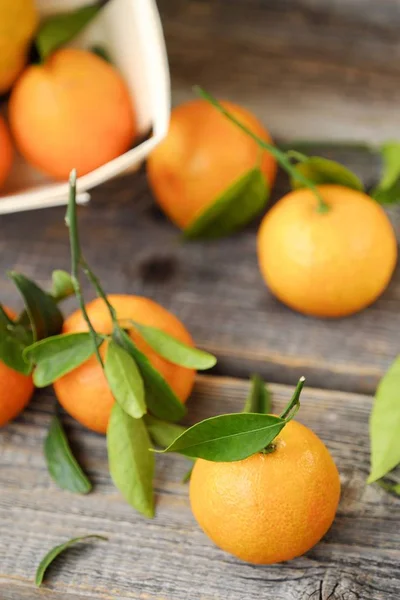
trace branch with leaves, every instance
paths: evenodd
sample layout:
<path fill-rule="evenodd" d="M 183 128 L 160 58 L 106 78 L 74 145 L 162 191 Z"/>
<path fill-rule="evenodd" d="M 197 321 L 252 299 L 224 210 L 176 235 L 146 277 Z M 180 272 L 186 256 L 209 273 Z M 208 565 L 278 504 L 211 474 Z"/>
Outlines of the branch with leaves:
<path fill-rule="evenodd" d="M 134 329 L 158 355 L 172 363 L 186 368 L 202 370 L 210 368 L 216 364 L 215 357 L 206 352 L 186 345 L 159 329 L 143 325 L 135 321 L 120 321 L 100 282 L 84 258 L 79 237 L 76 201 L 76 174 L 73 170 L 70 179 L 70 193 L 66 221 L 69 231 L 71 254 L 71 283 L 88 328 L 87 332 L 50 336 L 31 345 L 24 351 L 24 358 L 36 366 L 33 375 L 36 387 L 46 386 L 75 369 L 95 354 L 102 368 L 115 402 L 112 410 L 107 432 L 107 440 L 110 474 L 116 486 L 128 502 L 145 516 L 152 517 L 154 513 L 154 494 L 153 490 L 154 454 L 150 451 L 152 440 L 168 444 L 181 428 L 173 424 L 184 416 L 185 408 L 167 382 L 135 344 L 127 331 Z M 53 478 L 60 486 L 76 492 L 87 493 L 89 484 L 73 459 L 60 423 L 54 421 L 46 443 L 48 448 L 57 449 L 57 453 L 46 452 L 49 469 Z M 87 277 L 99 298 L 104 302 L 112 323 L 112 332 L 108 335 L 97 333 L 87 313 L 80 280 L 81 274 Z M 100 351 L 100 346 L 107 344 L 104 362 Z"/>

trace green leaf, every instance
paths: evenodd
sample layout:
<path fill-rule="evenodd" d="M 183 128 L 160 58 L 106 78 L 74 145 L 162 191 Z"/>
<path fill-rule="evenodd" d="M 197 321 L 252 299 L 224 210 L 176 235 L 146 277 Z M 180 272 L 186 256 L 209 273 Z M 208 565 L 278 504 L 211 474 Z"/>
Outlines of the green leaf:
<path fill-rule="evenodd" d="M 396 141 L 388 141 L 383 144 L 380 149 L 383 165 L 382 175 L 379 184 L 379 188 L 383 190 L 388 190 L 396 183 L 397 183 L 400 177 L 400 142 Z"/>
<path fill-rule="evenodd" d="M 61 270 L 54 270 L 52 274 L 52 285 L 51 294 L 57 302 L 62 300 L 74 294 L 74 288 L 71 276 L 68 272 Z"/>
<path fill-rule="evenodd" d="M 22 274 L 12 271 L 8 274 L 16 285 L 23 297 L 27 313 L 32 330 L 33 336 L 35 341 L 60 333 L 63 322 L 63 317 L 54 299 L 40 288 L 32 281 Z M 21 324 L 26 322 L 22 315 Z"/>
<path fill-rule="evenodd" d="M 192 474 L 194 467 L 194 463 L 188 470 L 182 478 L 181 483 L 185 483 L 189 482 L 192 475 Z"/>
<path fill-rule="evenodd" d="M 245 413 L 227 414 L 209 418 L 189 428 L 168 447 L 164 452 L 177 452 L 195 458 L 203 458 L 210 461 L 227 462 L 242 460 L 262 450 L 272 442 L 286 424 L 286 420 L 272 415 Z"/>
<path fill-rule="evenodd" d="M 315 156 L 311 156 L 296 165 L 296 170 L 300 172 L 316 185 L 327 184 L 335 184 L 361 191 L 365 188 L 359 178 L 352 172 L 339 163 L 322 157 Z M 301 188 L 305 186 L 299 181 L 292 179 L 291 184 L 294 189 Z"/>
<path fill-rule="evenodd" d="M 143 418 L 151 438 L 155 444 L 161 447 L 168 447 L 179 436 L 187 429 L 179 425 L 158 419 L 151 415 L 147 415 Z"/>
<path fill-rule="evenodd" d="M 203 212 L 198 216 L 196 220 L 182 232 L 185 239 L 211 239 L 225 236 L 243 227 L 256 217 L 265 208 L 269 194 L 268 183 L 260 169 L 256 167 L 244 174 L 229 187 Z"/>
<path fill-rule="evenodd" d="M 371 464 L 371 471 L 368 480 L 369 484 L 383 477 L 393 469 L 400 463 L 400 356 L 398 356 L 380 382 L 377 389 L 373 407 L 370 418 Z"/>
<path fill-rule="evenodd" d="M 155 352 L 170 362 L 190 369 L 203 370 L 211 368 L 216 364 L 217 360 L 214 356 L 204 351 L 187 345 L 161 330 L 157 328 L 141 324 L 134 321 L 130 321 L 139 332 L 143 338 Z"/>
<path fill-rule="evenodd" d="M 395 495 L 400 496 L 400 483 L 396 483 L 388 482 L 382 479 L 376 482 L 378 485 L 386 491 Z"/>
<path fill-rule="evenodd" d="M 391 188 L 387 189 L 381 189 L 378 187 L 371 191 L 370 196 L 380 204 L 396 204 L 400 202 L 400 181 L 397 181 Z"/>
<path fill-rule="evenodd" d="M 93 4 L 91 5 L 82 7 L 75 10 L 51 16 L 42 21 L 36 36 L 36 45 L 40 56 L 43 62 L 53 51 L 66 44 L 79 34 L 97 14 L 101 8 L 101 4 Z"/>
<path fill-rule="evenodd" d="M 6 332 L 0 331 L 0 360 L 10 368 L 23 374 L 26 375 L 30 374 L 32 367 L 31 363 L 25 361 L 23 357 L 23 352 L 25 348 L 25 343 L 15 335 L 13 331 L 8 331 Z"/>
<path fill-rule="evenodd" d="M 83 332 L 81 333 L 63 334 L 50 337 L 35 343 L 24 350 L 24 358 L 31 361 L 37 365 L 33 376 L 35 385 L 40 388 L 48 385 L 78 367 L 92 356 L 95 351 L 93 341 L 90 333 Z M 97 337 L 99 347 L 103 341 L 102 337 Z"/>
<path fill-rule="evenodd" d="M 147 412 L 143 382 L 140 372 L 134 360 L 126 350 L 111 340 L 108 345 L 107 350 L 104 369 L 107 380 L 113 395 L 124 411 L 134 418 L 140 418 Z"/>
<path fill-rule="evenodd" d="M 98 44 L 94 44 L 90 49 L 90 51 L 107 62 L 111 64 L 113 63 L 109 52 L 105 46 Z"/>
<path fill-rule="evenodd" d="M 1 303 L 0 305 L 0 331 L 8 330 L 9 328 L 14 326 L 14 322 L 7 314 Z"/>
<path fill-rule="evenodd" d="M 92 485 L 72 453 L 66 434 L 59 419 L 55 416 L 52 420 L 50 426 L 44 445 L 44 452 L 48 470 L 50 475 L 57 485 L 61 488 L 77 494 L 86 494 L 91 491 Z"/>
<path fill-rule="evenodd" d="M 251 378 L 251 388 L 248 397 L 247 397 L 243 411 L 245 413 L 254 413 L 269 414 L 272 408 L 271 403 L 271 394 L 260 376 L 255 374 Z"/>
<path fill-rule="evenodd" d="M 154 506 L 153 481 L 155 461 L 153 452 L 150 451 L 151 442 L 143 419 L 134 419 L 124 411 L 116 401 L 112 409 L 107 432 L 107 442 L 110 474 L 115 485 L 127 501 L 131 505 L 142 514 L 150 518 L 154 516 Z"/>
<path fill-rule="evenodd" d="M 150 362 L 144 354 L 138 350 L 129 336 L 125 331 L 119 329 L 114 334 L 115 339 L 132 357 L 138 366 L 144 382 L 146 403 L 149 410 L 157 417 L 163 420 L 175 422 L 181 420 L 186 413 L 186 409 L 177 397 L 171 388 L 159 372 L 152 366 Z"/>
<path fill-rule="evenodd" d="M 109 539 L 104 536 L 93 534 L 83 536 L 74 538 L 73 538 L 61 544 L 56 546 L 49 551 L 42 560 L 39 565 L 36 572 L 35 581 L 36 586 L 40 586 L 42 584 L 45 573 L 47 569 L 51 564 L 54 560 L 57 557 L 66 550 L 72 546 L 76 544 L 81 542 L 85 542 L 92 539 L 96 539 L 106 541 Z"/>
<path fill-rule="evenodd" d="M 382 145 L 380 149 L 383 165 L 381 178 L 377 186 L 372 190 L 371 195 L 375 200 L 382 204 L 392 204 L 400 201 L 400 142 L 394 141 L 388 141 Z"/>

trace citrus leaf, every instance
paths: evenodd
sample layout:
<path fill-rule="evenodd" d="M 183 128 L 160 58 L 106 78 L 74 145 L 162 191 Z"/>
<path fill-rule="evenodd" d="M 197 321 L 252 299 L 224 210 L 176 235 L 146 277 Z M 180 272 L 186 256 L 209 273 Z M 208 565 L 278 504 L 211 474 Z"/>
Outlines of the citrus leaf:
<path fill-rule="evenodd" d="M 272 442 L 286 424 L 286 420 L 276 416 L 271 415 L 247 413 L 237 413 L 212 417 L 198 423 L 188 429 L 171 444 L 164 452 L 177 452 L 193 458 L 201 458 L 212 461 L 221 462 L 228 462 L 242 460 L 262 450 Z"/>
<path fill-rule="evenodd" d="M 47 436 L 44 443 L 44 452 L 48 470 L 50 475 L 57 485 L 61 488 L 77 494 L 86 494 L 91 491 L 92 485 L 72 453 L 67 437 L 59 419 L 55 416 L 52 420 L 50 426 Z"/>
<path fill-rule="evenodd" d="M 381 204 L 396 204 L 400 202 L 400 181 L 398 181 L 390 188 L 386 189 L 382 189 L 378 187 L 372 190 L 370 194 L 372 198 Z"/>
<path fill-rule="evenodd" d="M 14 321 L 9 317 L 1 303 L 0 305 L 0 331 L 4 331 L 15 325 Z"/>
<path fill-rule="evenodd" d="M 383 480 L 379 480 L 376 482 L 381 488 L 390 493 L 400 496 L 400 483 L 394 483 L 386 481 L 382 479 Z"/>
<path fill-rule="evenodd" d="M 111 64 L 113 63 L 109 52 L 105 46 L 98 44 L 94 44 L 96 45 L 91 46 L 90 51 L 107 62 Z"/>
<path fill-rule="evenodd" d="M 339 163 L 322 157 L 315 156 L 311 156 L 296 165 L 296 170 L 300 172 L 316 185 L 327 184 L 335 184 L 361 191 L 364 189 L 362 182 L 354 173 Z M 297 180 L 292 179 L 291 184 L 294 189 L 301 188 L 305 186 Z"/>
<path fill-rule="evenodd" d="M 396 141 L 388 141 L 383 144 L 380 149 L 383 165 L 382 175 L 379 184 L 379 188 L 383 190 L 388 190 L 400 179 L 400 142 Z"/>
<path fill-rule="evenodd" d="M 255 374 L 251 378 L 251 388 L 248 397 L 247 397 L 243 411 L 245 413 L 254 413 L 269 414 L 271 411 L 271 394 L 260 376 Z"/>
<path fill-rule="evenodd" d="M 159 372 L 152 366 L 150 362 L 144 354 L 138 350 L 129 336 L 125 331 L 120 329 L 113 333 L 115 339 L 132 357 L 135 360 L 143 379 L 145 390 L 145 398 L 148 409 L 157 417 L 163 420 L 175 422 L 181 420 L 186 413 L 186 409 L 177 397 L 171 388 Z"/>
<path fill-rule="evenodd" d="M 377 186 L 372 190 L 371 195 L 375 200 L 382 204 L 392 204 L 400 201 L 400 142 L 394 141 L 388 141 L 381 146 L 380 151 L 383 165 L 381 178 Z"/>
<path fill-rule="evenodd" d="M 51 16 L 42 21 L 36 36 L 36 47 L 43 62 L 52 52 L 70 41 L 81 32 L 98 13 L 101 8 L 101 4 L 91 4 L 93 5 L 84 6 L 75 10 Z"/>
<path fill-rule="evenodd" d="M 153 452 L 150 451 L 151 442 L 143 419 L 134 419 L 124 411 L 116 401 L 112 409 L 107 431 L 107 443 L 110 474 L 115 485 L 123 495 L 127 502 L 144 515 L 150 518 L 154 516 L 154 506 L 153 481 L 155 461 Z"/>
<path fill-rule="evenodd" d="M 256 167 L 248 171 L 223 192 L 204 212 L 200 213 L 196 220 L 182 232 L 185 239 L 211 239 L 225 236 L 243 227 L 259 214 L 266 205 L 269 194 L 269 188 L 266 180 L 260 169 Z"/>
<path fill-rule="evenodd" d="M 26 346 L 12 331 L 5 332 L 1 331 L 0 336 L 0 360 L 10 368 L 23 374 L 26 375 L 30 374 L 32 367 L 31 363 L 25 361 L 23 357 L 23 352 Z"/>
<path fill-rule="evenodd" d="M 51 564 L 54 560 L 57 557 L 66 550 L 72 546 L 76 544 L 81 542 L 85 542 L 92 539 L 96 539 L 106 541 L 109 539 L 104 536 L 93 534 L 83 536 L 74 538 L 73 538 L 61 544 L 56 546 L 49 551 L 42 560 L 39 565 L 36 572 L 35 579 L 35 583 L 38 587 L 42 584 L 45 573 L 47 569 Z"/>
<path fill-rule="evenodd" d="M 168 447 L 179 436 L 187 429 L 179 425 L 158 419 L 151 415 L 145 415 L 144 420 L 148 431 L 155 444 L 161 447 Z"/>
<path fill-rule="evenodd" d="M 182 478 L 181 483 L 186 483 L 190 481 L 194 467 L 194 463 L 188 470 Z"/>
<path fill-rule="evenodd" d="M 134 418 L 141 418 L 147 411 L 145 400 L 143 381 L 138 368 L 134 360 L 126 350 L 111 340 L 107 348 L 104 368 L 106 377 L 112 393 L 115 399 L 123 409 L 127 413 Z"/>
<path fill-rule="evenodd" d="M 68 272 L 61 270 L 54 270 L 52 274 L 52 285 L 51 294 L 56 301 L 60 301 L 74 294 L 74 288 L 71 276 Z"/>
<path fill-rule="evenodd" d="M 207 352 L 187 345 L 161 330 L 157 328 L 141 324 L 134 321 L 131 322 L 151 348 L 158 354 L 170 362 L 190 369 L 205 370 L 214 367 L 217 361 L 215 357 Z"/>
<path fill-rule="evenodd" d="M 12 270 L 8 275 L 16 285 L 23 297 L 27 313 L 32 330 L 34 341 L 58 334 L 61 330 L 63 322 L 63 317 L 54 299 L 40 288 L 32 281 L 23 275 Z M 23 315 L 19 322 L 24 325 L 26 321 Z"/>
<path fill-rule="evenodd" d="M 368 480 L 369 484 L 383 477 L 393 469 L 400 463 L 400 356 L 398 356 L 380 382 L 377 389 L 373 407 L 370 418 L 371 465 L 371 471 Z"/>
<path fill-rule="evenodd" d="M 90 333 L 83 332 L 81 333 L 63 334 L 50 337 L 35 343 L 24 350 L 24 358 L 31 361 L 37 365 L 33 376 L 35 385 L 40 388 L 45 387 L 76 368 L 90 358 L 95 352 L 93 340 Z M 97 341 L 99 347 L 104 340 L 98 336 Z"/>

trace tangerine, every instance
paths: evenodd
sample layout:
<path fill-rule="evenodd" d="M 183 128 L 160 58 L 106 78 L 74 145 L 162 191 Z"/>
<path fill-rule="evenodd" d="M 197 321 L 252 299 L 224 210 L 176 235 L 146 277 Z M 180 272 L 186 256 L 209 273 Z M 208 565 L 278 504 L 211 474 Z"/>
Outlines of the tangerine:
<path fill-rule="evenodd" d="M 381 206 L 364 193 L 337 185 L 324 185 L 317 187 L 328 207 L 327 212 L 318 212 L 316 198 L 313 192 L 306 188 L 295 190 L 283 197 L 264 217 L 258 233 L 258 258 L 262 275 L 271 292 L 290 307 L 304 314 L 322 317 L 342 317 L 358 312 L 376 300 L 386 288 L 392 276 L 397 261 L 397 244 L 393 227 Z"/>
<path fill-rule="evenodd" d="M 54 389 L 59 402 L 69 414 L 85 426 L 99 433 L 106 433 L 109 418 L 114 399 L 108 385 L 103 370 L 94 355 L 80 366 L 54 382 Z M 129 295 L 109 295 L 108 299 L 115 309 L 119 320 L 124 327 L 123 322 L 131 319 L 145 325 L 156 327 L 188 345 L 193 346 L 192 338 L 184 326 L 175 316 L 160 305 L 147 298 Z M 145 354 L 154 368 L 158 370 L 182 402 L 186 401 L 193 387 L 195 371 L 171 363 L 158 355 L 152 349 L 134 329 L 130 329 L 129 334 L 139 350 Z M 108 334 L 112 333 L 112 322 L 104 302 L 100 299 L 96 299 L 86 305 L 86 310 L 95 330 L 99 333 Z M 80 309 L 64 320 L 63 333 L 87 332 L 88 328 Z M 106 349 L 106 343 L 99 349 L 104 358 Z"/>
<path fill-rule="evenodd" d="M 34 389 L 33 381 L 31 375 L 25 375 L 11 368 L 0 360 L 0 427 L 17 417 L 22 411 L 28 403 L 32 396 Z M 12 319 L 16 317 L 15 313 L 7 307 L 3 307 L 7 315 Z"/>
<path fill-rule="evenodd" d="M 200 526 L 216 545 L 244 561 L 256 564 L 270 564 L 289 560 L 303 554 L 313 547 L 325 534 L 333 522 L 340 497 L 340 480 L 336 466 L 329 452 L 323 443 L 310 429 L 295 421 L 290 421 L 282 430 L 273 443 L 275 450 L 268 454 L 258 453 L 244 460 L 233 462 L 213 462 L 202 459 L 196 460 L 190 482 L 190 500 L 193 513 Z"/>
<path fill-rule="evenodd" d="M 0 189 L 3 185 L 11 169 L 13 157 L 13 149 L 11 140 L 10 135 L 5 122 L 3 118 L 0 115 Z"/>
<path fill-rule="evenodd" d="M 56 51 L 44 64 L 32 65 L 25 70 L 13 89 L 9 103 L 10 124 L 17 146 L 27 161 L 52 177 L 63 180 L 67 179 L 71 169 L 76 168 L 79 175 L 84 175 L 126 152 L 132 144 L 136 127 L 129 91 L 123 79 L 113 66 L 91 52 L 69 48 Z"/>
<path fill-rule="evenodd" d="M 162 209 L 173 222 L 182 229 L 188 226 L 231 185 L 248 171 L 260 163 L 260 167 L 270 186 L 274 183 L 276 172 L 276 160 L 267 152 L 261 152 L 255 141 L 231 122 L 205 100 L 194 100 L 183 104 L 173 109 L 168 134 L 150 155 L 147 164 L 148 179 L 156 200 Z M 240 106 L 229 102 L 222 102 L 223 106 L 262 139 L 271 143 L 270 135 L 253 114 Z"/>

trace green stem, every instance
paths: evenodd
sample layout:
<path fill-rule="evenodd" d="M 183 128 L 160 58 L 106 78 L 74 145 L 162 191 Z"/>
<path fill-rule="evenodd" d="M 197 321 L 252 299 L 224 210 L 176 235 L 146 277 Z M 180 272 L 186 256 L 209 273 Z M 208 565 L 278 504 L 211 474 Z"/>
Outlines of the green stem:
<path fill-rule="evenodd" d="M 79 267 L 81 259 L 81 252 L 77 222 L 76 187 L 76 170 L 74 169 L 70 172 L 69 185 L 69 201 L 66 216 L 66 223 L 69 230 L 69 234 L 71 254 L 71 277 L 75 293 L 84 318 L 88 326 L 93 342 L 97 359 L 103 368 L 103 362 L 98 347 L 96 334 L 87 312 L 85 305 L 79 277 Z"/>
<path fill-rule="evenodd" d="M 300 406 L 300 401 L 299 403 L 301 392 L 304 386 L 305 378 L 301 377 L 298 382 L 292 397 L 290 401 L 283 412 L 279 417 L 288 421 L 294 417 L 298 410 Z"/>
<path fill-rule="evenodd" d="M 286 152 L 286 154 L 288 158 L 292 158 L 298 161 L 299 162 L 304 162 L 308 160 L 308 156 L 300 152 L 291 149 Z"/>
<path fill-rule="evenodd" d="M 204 99 L 209 102 L 222 114 L 249 136 L 262 148 L 274 156 L 280 165 L 291 177 L 310 189 L 314 194 L 318 201 L 318 211 L 324 213 L 328 211 L 330 207 L 325 202 L 315 184 L 300 172 L 292 165 L 288 156 L 275 146 L 266 142 L 260 138 L 239 120 L 221 105 L 219 101 L 210 94 L 200 87 L 196 86 L 195 91 Z"/>
<path fill-rule="evenodd" d="M 105 302 L 106 306 L 109 311 L 113 325 L 116 326 L 118 325 L 117 315 L 115 310 L 109 301 L 107 296 L 100 283 L 99 279 L 95 275 L 86 262 L 82 256 L 81 259 L 81 263 L 82 269 L 85 274 L 95 289 L 98 296 Z"/>

